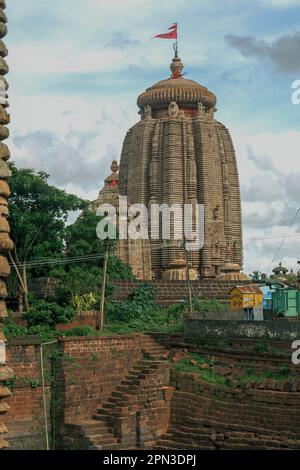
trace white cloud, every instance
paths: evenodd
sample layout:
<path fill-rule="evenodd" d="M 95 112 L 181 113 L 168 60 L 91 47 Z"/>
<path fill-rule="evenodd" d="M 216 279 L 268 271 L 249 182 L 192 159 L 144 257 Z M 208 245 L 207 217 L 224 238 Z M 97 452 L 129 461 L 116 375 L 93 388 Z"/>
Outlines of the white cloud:
<path fill-rule="evenodd" d="M 299 6 L 300 4 L 299 0 L 258 0 L 265 4 L 265 5 L 277 8 L 282 9 L 295 6 Z"/>
<path fill-rule="evenodd" d="M 300 132 L 290 131 L 283 133 L 262 133 L 255 135 L 241 135 L 234 129 L 233 138 L 237 155 L 241 183 L 244 226 L 245 250 L 245 271 L 250 272 L 258 269 L 264 272 L 269 265 L 282 239 L 286 234 L 297 209 L 300 205 L 300 161 L 298 157 L 300 145 Z M 293 236 L 287 238 L 275 262 L 276 265 L 281 259 L 288 268 L 295 269 L 295 260 L 300 253 L 300 236 Z M 289 235 L 300 232 L 300 219 L 299 217 Z M 266 238 L 263 240 L 252 240 L 256 237 Z"/>
<path fill-rule="evenodd" d="M 81 72 L 88 73 L 98 71 L 115 71 L 125 66 L 128 62 L 128 55 L 123 51 L 111 47 L 104 50 L 90 50 L 84 51 L 76 49 L 73 44 L 68 43 L 62 44 L 58 50 L 54 50 L 50 44 L 46 47 L 41 48 L 39 44 L 29 44 L 19 45 L 18 47 L 11 50 L 10 57 L 10 66 L 14 73 L 38 75 L 53 74 L 78 73 Z"/>

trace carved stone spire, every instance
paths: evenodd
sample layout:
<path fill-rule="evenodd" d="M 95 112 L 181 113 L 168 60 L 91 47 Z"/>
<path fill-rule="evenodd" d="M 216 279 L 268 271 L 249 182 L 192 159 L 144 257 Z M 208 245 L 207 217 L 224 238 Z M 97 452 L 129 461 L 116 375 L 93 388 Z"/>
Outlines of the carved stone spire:
<path fill-rule="evenodd" d="M 204 248 L 194 250 L 190 257 L 191 268 L 197 277 L 206 278 L 216 278 L 222 273 L 227 276 L 233 274 L 236 280 L 243 264 L 241 206 L 238 173 L 235 152 L 230 134 L 225 126 L 213 118 L 217 100 L 215 95 L 204 86 L 183 76 L 183 65 L 180 58 L 175 55 L 171 65 L 172 77 L 159 81 L 139 95 L 137 102 L 143 117 L 141 121 L 131 128 L 125 138 L 120 162 L 119 183 L 119 192 L 128 198 L 131 204 L 142 203 L 154 210 L 153 202 L 171 207 L 175 204 L 181 207 L 188 202 L 192 208 L 201 203 L 204 214 Z M 149 222 L 149 230 L 160 234 L 156 239 L 150 239 L 152 272 L 155 278 L 174 278 L 177 269 L 179 276 L 184 276 L 185 271 L 181 270 L 178 243 L 176 245 L 175 227 L 180 228 L 180 224 L 170 224 L 170 243 L 164 245 L 161 232 L 163 218 Z M 196 220 L 196 210 L 191 215 L 187 214 L 184 221 L 188 221 L 194 235 L 197 233 Z"/>

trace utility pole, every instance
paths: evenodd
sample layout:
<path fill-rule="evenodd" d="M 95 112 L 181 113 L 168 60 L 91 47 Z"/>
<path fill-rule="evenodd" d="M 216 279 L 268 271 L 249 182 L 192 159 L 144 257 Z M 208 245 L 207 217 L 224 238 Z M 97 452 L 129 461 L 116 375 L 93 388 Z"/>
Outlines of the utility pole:
<path fill-rule="evenodd" d="M 103 273 L 101 285 L 101 291 L 100 308 L 99 315 L 97 315 L 96 322 L 96 330 L 101 332 L 103 331 L 104 321 L 104 313 L 105 293 L 106 285 L 107 269 L 109 253 L 108 248 L 107 246 L 105 253 L 103 269 Z"/>
<path fill-rule="evenodd" d="M 179 247 L 184 249 L 185 253 L 186 269 L 186 277 L 188 296 L 188 316 L 192 318 L 193 312 L 192 293 L 190 277 L 189 262 L 189 253 L 186 247 L 186 241 L 182 240 L 179 245 Z"/>

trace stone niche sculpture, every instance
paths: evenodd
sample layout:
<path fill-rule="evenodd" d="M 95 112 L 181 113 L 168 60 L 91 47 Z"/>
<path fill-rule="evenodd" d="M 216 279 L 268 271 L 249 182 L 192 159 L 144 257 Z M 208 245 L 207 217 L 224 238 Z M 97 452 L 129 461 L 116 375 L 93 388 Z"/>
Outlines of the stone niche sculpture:
<path fill-rule="evenodd" d="M 5 438 L 7 429 L 2 419 L 3 415 L 9 409 L 9 405 L 4 401 L 12 394 L 5 385 L 5 382 L 13 377 L 13 373 L 11 369 L 6 366 L 5 343 L 5 339 L 1 327 L 1 322 L 7 315 L 5 301 L 6 293 L 5 279 L 10 273 L 10 269 L 7 257 L 8 251 L 12 249 L 13 245 L 9 236 L 10 228 L 7 220 L 8 214 L 8 204 L 7 199 L 10 193 L 7 180 L 11 174 L 7 161 L 10 156 L 9 150 L 4 141 L 9 135 L 9 131 L 7 126 L 11 120 L 7 111 L 8 104 L 7 97 L 7 93 L 8 85 L 4 77 L 8 72 L 8 66 L 5 59 L 8 53 L 5 45 L 2 39 L 7 35 L 7 19 L 4 10 L 6 6 L 5 1 L 0 0 L 0 450 L 9 446 Z"/>
<path fill-rule="evenodd" d="M 190 270 L 191 278 L 215 278 L 221 275 L 235 279 L 239 278 L 243 262 L 243 253 L 241 209 L 239 179 L 235 153 L 230 133 L 226 127 L 214 118 L 216 107 L 216 96 L 204 86 L 183 76 L 183 65 L 180 58 L 174 57 L 171 66 L 172 74 L 170 78 L 160 81 L 149 88 L 139 96 L 137 102 L 142 119 L 128 131 L 124 141 L 120 162 L 119 179 L 119 193 L 128 198 L 129 204 L 143 203 L 149 208 L 153 203 L 170 205 L 191 203 L 204 205 L 204 224 L 205 242 L 202 250 L 190 252 Z M 148 268 L 151 269 L 153 279 L 165 278 L 184 278 L 186 274 L 178 245 L 172 239 L 174 231 L 171 226 L 171 240 L 169 244 L 162 240 L 154 241 L 150 240 L 151 258 Z M 228 245 L 234 247 L 230 260 L 226 249 Z M 149 225 L 149 234 L 151 229 L 151 219 Z M 137 259 L 130 261 L 135 265 Z M 149 111 L 151 107 L 151 119 Z"/>

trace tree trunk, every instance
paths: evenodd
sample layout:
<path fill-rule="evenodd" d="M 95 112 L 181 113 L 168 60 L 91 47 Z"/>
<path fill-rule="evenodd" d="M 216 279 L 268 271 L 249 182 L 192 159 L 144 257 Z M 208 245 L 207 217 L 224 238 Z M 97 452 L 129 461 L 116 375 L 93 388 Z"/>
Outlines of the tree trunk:
<path fill-rule="evenodd" d="M 106 250 L 104 259 L 103 274 L 101 288 L 100 310 L 96 318 L 96 330 L 103 332 L 104 322 L 104 313 L 105 293 L 106 285 L 107 269 L 109 253 L 107 248 Z"/>
<path fill-rule="evenodd" d="M 22 268 L 22 278 L 24 287 L 23 296 L 23 304 L 24 310 L 26 313 L 29 309 L 28 294 L 28 293 L 27 274 L 25 261 Z"/>
<path fill-rule="evenodd" d="M 21 307 L 19 302 L 20 313 L 24 312 L 23 311 L 27 312 L 29 308 L 28 299 L 27 275 L 25 261 L 22 268 L 22 272 L 21 273 L 19 269 L 16 261 L 13 257 L 11 253 L 12 252 L 9 252 L 9 256 L 12 263 L 14 267 L 19 281 L 20 295 L 22 303 Z"/>
<path fill-rule="evenodd" d="M 19 287 L 18 304 L 18 309 L 19 313 L 23 314 L 23 293 L 20 287 Z"/>

